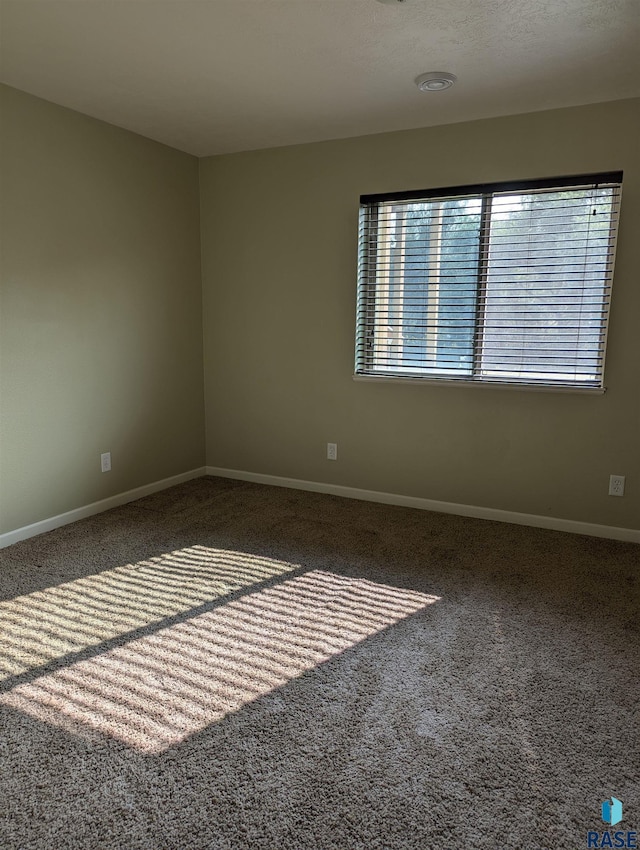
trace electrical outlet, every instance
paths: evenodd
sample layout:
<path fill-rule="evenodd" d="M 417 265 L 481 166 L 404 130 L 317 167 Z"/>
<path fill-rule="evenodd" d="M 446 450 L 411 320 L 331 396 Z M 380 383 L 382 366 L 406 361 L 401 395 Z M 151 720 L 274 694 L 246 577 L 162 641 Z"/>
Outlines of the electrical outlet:
<path fill-rule="evenodd" d="M 111 452 L 101 453 L 101 469 L 102 473 L 111 471 Z"/>
<path fill-rule="evenodd" d="M 611 474 L 609 482 L 609 496 L 624 496 L 625 480 L 625 476 L 621 475 L 615 475 Z"/>
<path fill-rule="evenodd" d="M 333 461 L 337 460 L 337 443 L 327 443 L 327 459 Z"/>

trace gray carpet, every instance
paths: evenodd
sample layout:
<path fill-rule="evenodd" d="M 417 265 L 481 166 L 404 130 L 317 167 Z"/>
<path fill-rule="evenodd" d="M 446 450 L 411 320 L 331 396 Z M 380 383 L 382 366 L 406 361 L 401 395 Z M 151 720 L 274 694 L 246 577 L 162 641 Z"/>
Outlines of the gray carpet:
<path fill-rule="evenodd" d="M 5 850 L 235 850 L 345 850 L 473 848 L 516 850 L 586 847 L 586 830 L 602 830 L 600 803 L 613 795 L 624 802 L 623 829 L 640 828 L 638 707 L 640 703 L 639 546 L 205 477 L 0 551 L 0 723 L 0 846 Z"/>

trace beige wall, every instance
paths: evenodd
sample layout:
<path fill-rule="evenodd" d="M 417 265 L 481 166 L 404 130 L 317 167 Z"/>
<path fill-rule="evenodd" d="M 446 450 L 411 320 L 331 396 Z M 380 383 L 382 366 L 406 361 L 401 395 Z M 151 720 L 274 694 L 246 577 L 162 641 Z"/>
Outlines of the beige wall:
<path fill-rule="evenodd" d="M 204 305 L 207 460 L 209 465 L 632 528 L 640 528 L 640 239 L 640 164 L 636 149 L 640 128 L 640 103 L 623 102 L 201 160 L 200 167 Z M 204 464 L 201 296 L 197 159 L 22 93 L 2 87 L 2 245 L 0 305 L 0 534 Z M 353 382 L 357 208 L 360 193 L 620 169 L 625 169 L 623 199 L 604 397 L 492 389 Z M 627 495 L 620 500 L 606 496 L 609 473 L 627 475 Z M 326 441 L 339 442 L 339 462 L 325 461 Z M 113 452 L 113 472 L 100 473 L 99 453 Z"/>
<path fill-rule="evenodd" d="M 205 390 L 207 421 L 207 461 L 210 465 L 630 528 L 640 528 L 640 159 L 640 102 L 620 102 L 333 142 L 210 158 L 200 162 L 205 326 Z M 359 194 L 594 172 L 624 168 L 623 198 L 604 396 L 517 391 L 486 387 L 422 386 L 353 382 L 357 218 Z M 627 475 L 627 495 L 621 499 L 607 496 L 609 473 Z M 324 460 L 327 440 L 339 443 L 339 461 Z"/>
<path fill-rule="evenodd" d="M 200 258 L 199 254 L 198 160 L 188 155 L 9 88 L 2 88 L 2 248 L 0 322 L 0 532 L 10 530 L 201 465 L 204 459 Z M 111 450 L 114 470 L 107 474 L 100 473 L 99 455 Z"/>

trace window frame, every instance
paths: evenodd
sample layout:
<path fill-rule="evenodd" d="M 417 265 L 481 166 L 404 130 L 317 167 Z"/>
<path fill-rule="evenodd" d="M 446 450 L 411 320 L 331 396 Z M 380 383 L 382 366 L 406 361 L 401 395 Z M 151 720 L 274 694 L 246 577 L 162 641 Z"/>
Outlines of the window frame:
<path fill-rule="evenodd" d="M 386 382 L 438 386 L 464 386 L 506 388 L 531 391 L 597 394 L 604 394 L 605 363 L 611 296 L 614 273 L 617 233 L 619 224 L 623 174 L 622 170 L 549 178 L 488 183 L 361 195 L 359 221 L 355 364 L 353 380 L 369 382 Z M 483 335 L 487 327 L 484 315 L 490 244 L 487 237 L 491 227 L 491 206 L 495 196 L 513 193 L 587 188 L 613 184 L 606 269 L 602 274 L 603 300 L 598 356 L 601 360 L 598 384 L 590 383 L 533 380 L 489 377 L 475 370 L 481 360 Z M 458 376 L 450 373 L 438 375 L 435 368 L 416 375 L 406 374 L 394 374 L 390 366 L 383 372 L 365 366 L 367 345 L 372 348 L 376 327 L 375 313 L 377 304 L 368 297 L 371 290 L 377 295 L 380 286 L 376 273 L 379 245 L 378 233 L 380 204 L 413 201 L 451 200 L 465 197 L 481 201 L 479 233 L 479 244 L 473 332 L 472 373 Z M 363 220 L 366 234 L 375 242 L 375 262 L 366 262 L 367 240 L 362 235 Z M 360 304 L 365 297 L 365 305 Z"/>

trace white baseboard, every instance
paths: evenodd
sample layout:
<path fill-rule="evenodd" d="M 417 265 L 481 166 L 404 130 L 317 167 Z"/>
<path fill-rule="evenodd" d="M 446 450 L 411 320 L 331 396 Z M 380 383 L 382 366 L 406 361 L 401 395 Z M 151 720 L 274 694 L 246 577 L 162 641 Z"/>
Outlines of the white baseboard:
<path fill-rule="evenodd" d="M 203 475 L 209 475 L 339 496 L 348 498 L 496 521 L 632 542 L 640 544 L 640 530 L 588 523 L 578 521 L 447 502 L 368 490 L 339 485 L 215 467 L 200 467 L 178 475 L 145 485 L 0 535 L 0 549 L 7 546 L 76 521 L 102 512 Z"/>
<path fill-rule="evenodd" d="M 196 469 L 139 487 L 58 515 L 17 529 L 0 535 L 0 549 L 26 539 L 102 512 L 187 481 L 207 474 L 204 466 Z"/>
<path fill-rule="evenodd" d="M 589 523 L 566 519 L 529 514 L 484 507 L 460 504 L 362 489 L 333 484 L 286 478 L 278 476 L 214 467 L 206 467 L 206 475 L 229 478 L 276 486 L 329 494 L 354 499 L 414 508 L 418 509 L 541 528 L 637 543 L 640 543 L 640 530 Z"/>

